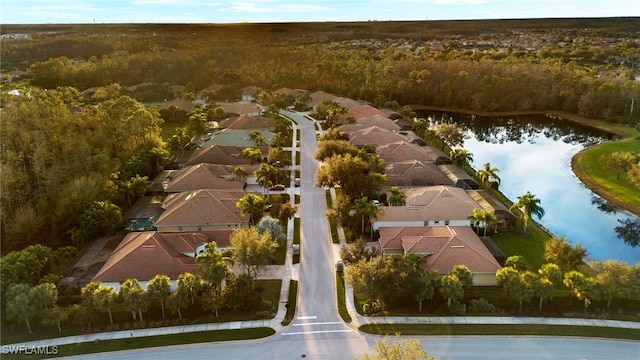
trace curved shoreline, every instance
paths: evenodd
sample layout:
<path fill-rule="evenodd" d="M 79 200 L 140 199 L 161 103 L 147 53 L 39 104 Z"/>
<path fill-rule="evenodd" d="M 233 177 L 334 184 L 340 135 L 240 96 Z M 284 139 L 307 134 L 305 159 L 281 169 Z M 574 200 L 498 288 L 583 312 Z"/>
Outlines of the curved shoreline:
<path fill-rule="evenodd" d="M 618 139 L 613 141 L 623 140 L 632 136 L 618 127 L 612 127 L 612 125 L 601 120 L 586 117 L 562 111 L 548 110 L 550 111 L 522 111 L 482 112 L 460 109 L 420 105 L 408 105 L 414 110 L 426 110 L 451 112 L 490 117 L 509 116 L 544 115 L 549 115 L 588 126 L 611 133 Z M 604 189 L 591 177 L 586 169 L 580 164 L 580 160 L 585 154 L 599 145 L 592 145 L 573 155 L 571 161 L 571 168 L 574 175 L 588 188 L 594 193 L 603 198 L 615 206 L 640 216 L 640 208 L 627 203 L 620 202 L 609 192 Z"/>

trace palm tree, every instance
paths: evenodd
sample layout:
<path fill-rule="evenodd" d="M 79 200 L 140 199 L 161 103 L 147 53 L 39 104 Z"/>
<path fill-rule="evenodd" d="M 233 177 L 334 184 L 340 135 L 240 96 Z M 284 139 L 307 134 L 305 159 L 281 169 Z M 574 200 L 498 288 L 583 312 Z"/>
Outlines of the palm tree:
<path fill-rule="evenodd" d="M 528 191 L 523 195 L 517 197 L 517 202 L 510 207 L 510 211 L 517 209 L 522 212 L 522 218 L 524 225 L 524 231 L 526 234 L 530 218 L 532 214 L 537 216 L 539 220 L 544 216 L 545 212 L 543 208 L 539 205 L 541 201 Z"/>
<path fill-rule="evenodd" d="M 390 195 L 388 199 L 389 205 L 394 206 L 398 206 L 403 205 L 405 197 L 405 195 L 400 189 L 398 186 L 392 186 L 389 190 Z"/>
<path fill-rule="evenodd" d="M 257 220 L 262 214 L 265 208 L 265 202 L 264 198 L 253 193 L 249 193 L 238 200 L 236 206 L 241 209 L 241 214 L 243 215 L 250 214 L 250 224 L 255 224 Z"/>
<path fill-rule="evenodd" d="M 472 221 L 473 224 L 478 230 L 481 225 L 484 229 L 484 236 L 486 236 L 488 226 L 497 222 L 498 220 L 497 216 L 492 212 L 483 209 L 481 210 L 474 208 L 473 213 L 468 216 L 468 219 Z"/>
<path fill-rule="evenodd" d="M 273 184 L 271 177 L 275 175 L 278 169 L 273 166 L 263 163 L 254 173 L 254 174 L 259 185 L 265 189 L 265 194 L 268 194 L 268 190 Z"/>
<path fill-rule="evenodd" d="M 365 232 L 365 218 L 371 219 L 376 217 L 378 210 L 378 206 L 376 205 L 366 197 L 363 197 L 354 201 L 354 207 L 355 213 L 360 215 L 362 220 L 362 229 L 361 231 L 363 235 Z"/>
<path fill-rule="evenodd" d="M 233 172 L 235 177 L 242 182 L 245 183 L 248 175 L 247 171 L 244 167 L 238 166 L 239 167 L 235 167 Z"/>
<path fill-rule="evenodd" d="M 476 175 L 486 188 L 492 188 L 497 190 L 500 183 L 500 177 L 496 174 L 500 171 L 496 168 L 491 166 L 490 163 L 485 163 L 482 169 L 477 171 Z"/>
<path fill-rule="evenodd" d="M 470 152 L 462 148 L 457 148 L 459 149 L 455 149 L 450 152 L 450 158 L 454 165 L 463 166 L 473 161 L 473 154 Z"/>

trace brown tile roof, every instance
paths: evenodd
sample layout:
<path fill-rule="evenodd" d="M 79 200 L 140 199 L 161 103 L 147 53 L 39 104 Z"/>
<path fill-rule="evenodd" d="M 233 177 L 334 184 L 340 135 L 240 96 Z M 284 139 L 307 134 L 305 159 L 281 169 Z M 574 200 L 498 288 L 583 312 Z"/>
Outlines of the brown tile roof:
<path fill-rule="evenodd" d="M 244 224 L 248 223 L 248 215 L 242 216 L 239 209 L 236 206 L 236 202 L 247 193 L 235 190 L 221 190 L 203 189 L 198 190 L 172 194 L 165 199 L 163 203 L 164 212 L 158 217 L 154 224 L 156 227 L 177 226 L 185 226 L 225 224 Z"/>
<path fill-rule="evenodd" d="M 107 261 L 93 279 L 93 281 L 108 282 L 120 282 L 130 278 L 146 281 L 159 274 L 163 274 L 174 280 L 181 274 L 185 272 L 197 273 L 198 267 L 193 258 L 182 253 L 194 253 L 197 246 L 207 241 L 207 236 L 201 233 L 192 232 L 188 233 L 133 232 L 127 235 L 113 252 Z"/>
<path fill-rule="evenodd" d="M 285 87 L 284 87 L 274 91 L 273 93 L 276 97 L 283 96 L 294 95 L 292 96 L 296 97 L 306 92 L 306 90 L 298 89 L 292 89 Z"/>
<path fill-rule="evenodd" d="M 322 91 L 317 91 L 309 95 L 311 99 L 309 105 L 313 107 L 317 105 L 324 101 L 333 100 L 337 99 L 339 97 L 338 96 Z"/>
<path fill-rule="evenodd" d="M 240 116 L 228 118 L 218 122 L 220 128 L 239 129 L 271 129 L 275 128 L 275 120 L 271 118 L 267 117 L 259 116 L 254 116 L 247 114 L 245 114 Z"/>
<path fill-rule="evenodd" d="M 182 110 L 186 111 L 188 114 L 193 109 L 194 105 L 191 101 L 183 99 L 176 99 L 168 102 L 161 106 L 163 108 L 168 108 L 172 105 L 176 106 L 177 107 Z"/>
<path fill-rule="evenodd" d="M 241 157 L 242 150 L 246 147 L 223 145 L 213 145 L 198 150 L 191 155 L 185 165 L 193 165 L 201 163 L 221 164 L 226 165 L 243 166 L 245 167 L 250 165 L 249 160 Z M 268 147 L 258 147 L 266 157 L 268 151 Z"/>
<path fill-rule="evenodd" d="M 252 114 L 261 112 L 260 106 L 254 103 L 246 102 L 238 102 L 234 103 L 230 103 L 218 104 L 223 109 L 225 113 L 232 113 L 241 115 L 244 114 Z"/>
<path fill-rule="evenodd" d="M 368 117 L 379 116 L 385 118 L 387 117 L 387 114 L 380 110 L 376 108 L 369 105 L 363 105 L 358 103 L 358 105 L 350 107 L 340 104 L 349 110 L 340 116 L 339 120 L 345 121 L 349 118 L 353 118 L 357 120 Z"/>
<path fill-rule="evenodd" d="M 347 109 L 347 110 L 355 108 L 362 106 L 362 103 L 352 99 L 343 97 L 339 97 L 332 100 L 334 101 L 334 102 L 343 107 Z M 347 117 L 343 118 L 346 119 L 346 118 Z"/>
<path fill-rule="evenodd" d="M 464 220 L 472 213 L 474 208 L 481 209 L 479 205 L 462 189 L 450 186 L 434 186 L 408 189 L 404 189 L 406 206 L 395 206 L 383 207 L 383 213 L 379 215 L 375 222 L 431 221 Z"/>
<path fill-rule="evenodd" d="M 415 160 L 427 162 L 434 162 L 436 158 L 435 154 L 431 152 L 429 148 L 409 143 L 405 139 L 392 142 L 379 144 L 376 148 L 376 153 L 386 162 L 398 162 L 411 160 Z"/>
<path fill-rule="evenodd" d="M 398 131 L 402 128 L 399 126 L 391 119 L 386 116 L 376 115 L 367 116 L 356 120 L 357 124 L 378 126 L 378 127 L 393 131 Z"/>
<path fill-rule="evenodd" d="M 385 172 L 388 181 L 387 185 L 392 186 L 421 186 L 444 185 L 454 185 L 437 167 L 435 163 L 415 160 L 409 160 L 401 162 L 385 163 Z"/>
<path fill-rule="evenodd" d="M 441 274 L 449 273 L 455 265 L 466 265 L 472 273 L 494 273 L 501 268 L 497 261 L 475 233 L 471 227 L 461 226 L 444 226 L 430 227 L 406 227 L 380 228 L 380 244 L 383 250 L 402 249 L 403 253 L 417 253 L 427 255 L 426 260 L 422 267 L 429 269 L 435 269 Z"/>
<path fill-rule="evenodd" d="M 350 143 L 357 146 L 372 145 L 379 145 L 399 142 L 402 141 L 406 141 L 407 139 L 401 135 L 385 129 L 376 126 L 372 126 L 349 133 Z"/>
<path fill-rule="evenodd" d="M 205 189 L 242 190 L 244 185 L 242 182 L 233 180 L 234 176 L 233 172 L 235 167 L 231 165 L 225 165 L 200 163 L 196 165 L 188 166 L 182 169 L 173 172 L 166 180 L 164 187 L 164 192 L 178 192 Z"/>

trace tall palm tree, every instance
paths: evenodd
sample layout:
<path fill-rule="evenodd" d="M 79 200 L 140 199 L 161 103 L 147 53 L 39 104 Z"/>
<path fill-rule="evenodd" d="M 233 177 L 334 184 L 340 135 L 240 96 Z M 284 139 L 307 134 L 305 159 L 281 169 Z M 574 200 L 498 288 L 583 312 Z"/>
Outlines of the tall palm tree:
<path fill-rule="evenodd" d="M 252 193 L 248 193 L 248 194 L 239 199 L 235 206 L 241 209 L 241 213 L 243 216 L 249 213 L 250 217 L 250 224 L 255 224 L 257 220 L 261 215 L 264 211 L 266 205 L 264 198 L 258 195 Z"/>
<path fill-rule="evenodd" d="M 253 172 L 259 185 L 265 189 L 265 194 L 268 194 L 268 190 L 273 184 L 271 177 L 276 175 L 278 169 L 271 165 L 266 164 L 262 163 L 258 169 Z"/>
<path fill-rule="evenodd" d="M 479 209 L 474 208 L 473 213 L 468 216 L 468 219 L 471 220 L 473 225 L 478 229 L 482 226 L 484 230 L 484 236 L 486 236 L 488 226 L 498 221 L 497 216 L 492 212 L 490 212 L 484 209 L 479 210 Z"/>
<path fill-rule="evenodd" d="M 450 158 L 454 165 L 463 166 L 470 163 L 473 159 L 473 154 L 470 152 L 462 148 L 457 148 L 459 149 L 455 149 L 450 152 Z"/>
<path fill-rule="evenodd" d="M 527 191 L 527 193 L 523 195 L 517 197 L 517 202 L 510 207 L 510 211 L 517 209 L 522 212 L 522 217 L 524 225 L 524 231 L 526 234 L 531 215 L 536 215 L 539 220 L 544 216 L 545 212 L 543 208 L 540 205 L 541 200 L 534 195 Z"/>
<path fill-rule="evenodd" d="M 237 166 L 239 167 L 235 167 L 233 172 L 235 177 L 239 180 L 244 183 L 246 181 L 248 174 L 245 168 L 241 166 Z"/>
<path fill-rule="evenodd" d="M 365 220 L 367 217 L 370 221 L 377 216 L 378 210 L 378 206 L 376 205 L 366 197 L 363 197 L 354 201 L 354 208 L 355 212 L 361 216 L 362 222 L 362 234 L 366 233 L 365 232 Z"/>
<path fill-rule="evenodd" d="M 498 175 L 499 170 L 495 167 L 491 167 L 490 163 L 485 163 L 482 168 L 476 172 L 476 175 L 486 188 L 492 188 L 497 189 L 500 183 L 500 179 Z"/>

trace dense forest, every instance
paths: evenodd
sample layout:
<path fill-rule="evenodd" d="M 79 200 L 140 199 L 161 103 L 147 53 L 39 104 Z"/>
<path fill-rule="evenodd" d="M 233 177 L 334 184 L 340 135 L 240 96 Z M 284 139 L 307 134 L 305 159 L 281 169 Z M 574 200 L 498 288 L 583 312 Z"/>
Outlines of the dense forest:
<path fill-rule="evenodd" d="M 637 18 L 607 19 L 330 23 L 203 25 L 2 25 L 3 90 L 28 86 L 28 96 L 2 95 L 2 252 L 40 242 L 51 246 L 78 245 L 93 235 L 82 229 L 98 229 L 101 218 L 111 218 L 134 197 L 168 157 L 169 148 L 159 136 L 162 118 L 156 109 L 142 104 L 180 97 L 188 98 L 214 84 L 222 86 L 206 97 L 210 102 L 237 99 L 243 86 L 253 85 L 270 91 L 281 87 L 321 90 L 381 105 L 390 101 L 476 111 L 557 110 L 635 125 L 640 117 L 640 83 L 635 78 L 640 61 L 640 23 Z M 22 71 L 20 79 L 9 82 L 5 75 L 17 70 Z M 185 86 L 176 92 L 173 85 Z"/>

